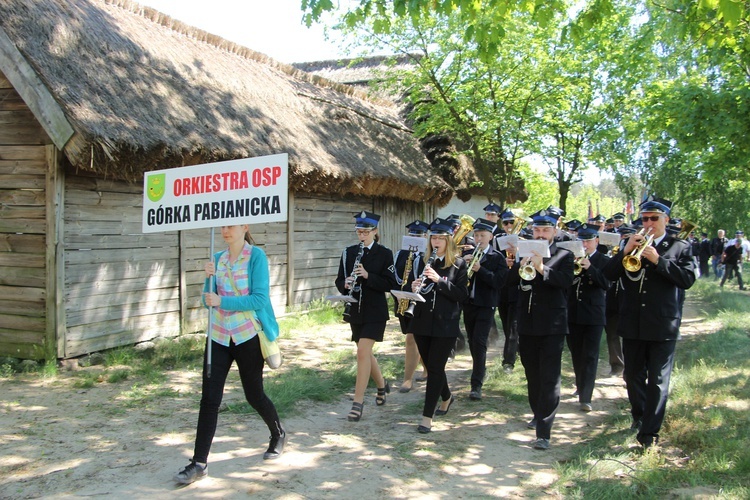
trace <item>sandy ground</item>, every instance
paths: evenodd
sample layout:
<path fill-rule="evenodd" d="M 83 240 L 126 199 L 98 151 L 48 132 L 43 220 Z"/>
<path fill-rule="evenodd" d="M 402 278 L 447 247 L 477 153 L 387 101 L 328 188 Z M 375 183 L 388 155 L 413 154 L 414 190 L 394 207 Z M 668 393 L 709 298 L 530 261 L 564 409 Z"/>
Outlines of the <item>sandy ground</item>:
<path fill-rule="evenodd" d="M 221 412 L 209 466 L 209 477 L 185 488 L 176 486 L 171 478 L 190 458 L 198 409 L 199 373 L 184 371 L 170 372 L 165 396 L 134 404 L 143 388 L 131 380 L 115 383 L 102 382 L 89 389 L 76 389 L 70 372 L 51 379 L 23 376 L 0 380 L 0 498 L 69 498 L 73 497 L 146 498 L 323 498 L 409 498 L 556 497 L 553 491 L 544 489 L 556 479 L 555 464 L 572 456 L 573 447 L 582 445 L 591 434 L 602 431 L 603 418 L 610 414 L 627 415 L 628 406 L 622 379 L 608 378 L 609 364 L 602 358 L 594 398 L 595 412 L 581 413 L 570 386 L 563 387 L 563 398 L 552 433 L 552 449 L 538 452 L 529 447 L 535 433 L 524 426 L 530 417 L 527 405 L 507 401 L 501 393 L 487 393 L 480 403 L 468 399 L 471 358 L 466 350 L 448 365 L 448 376 L 457 399 L 446 416 L 435 418 L 432 434 L 417 434 L 425 386 L 419 383 L 406 395 L 393 391 L 384 407 L 374 405 L 374 388 L 368 392 L 363 419 L 357 423 L 347 422 L 351 394 L 332 404 L 304 403 L 299 416 L 282 418 L 288 434 L 288 446 L 279 461 L 262 461 L 269 435 L 258 415 Z M 346 323 L 315 331 L 299 332 L 284 344 L 285 368 L 316 365 L 324 351 L 319 346 L 340 349 L 352 348 Z M 392 321 L 378 355 L 400 355 L 401 349 L 397 323 Z M 238 402 L 243 398 L 235 371 L 231 372 L 224 402 Z M 683 334 L 699 333 L 704 325 L 687 306 Z M 500 362 L 501 345 L 492 345 L 488 365 Z M 521 362 L 510 377 L 525 386 Z"/>

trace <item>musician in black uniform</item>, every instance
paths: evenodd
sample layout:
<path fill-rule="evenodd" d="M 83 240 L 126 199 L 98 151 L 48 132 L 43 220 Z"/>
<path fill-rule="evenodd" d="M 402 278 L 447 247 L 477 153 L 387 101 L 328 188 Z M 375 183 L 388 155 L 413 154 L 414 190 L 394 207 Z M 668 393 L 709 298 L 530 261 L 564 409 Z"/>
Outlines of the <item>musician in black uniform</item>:
<path fill-rule="evenodd" d="M 474 251 L 464 256 L 468 266 L 467 274 L 471 274 L 468 282 L 469 298 L 463 305 L 464 324 L 466 328 L 468 343 L 473 362 L 472 372 L 470 381 L 471 387 L 469 398 L 473 400 L 482 400 L 481 390 L 486 372 L 486 355 L 490 330 L 494 322 L 494 314 L 498 299 L 499 289 L 504 285 L 508 272 L 504 257 L 490 246 L 497 225 L 486 219 L 478 218 L 473 225 L 476 247 Z"/>
<path fill-rule="evenodd" d="M 505 283 L 501 288 L 498 295 L 498 314 L 501 320 L 504 336 L 503 356 L 502 365 L 505 373 L 510 374 L 514 369 L 518 351 L 518 332 L 516 318 L 516 305 L 518 298 L 518 283 L 511 284 L 507 279 Z M 516 215 L 510 210 L 505 209 L 500 216 L 504 232 L 511 233 L 516 225 Z M 506 267 L 511 268 L 515 261 L 515 255 L 512 251 L 504 250 L 500 250 L 501 255 L 505 256 Z M 493 243 L 498 240 L 493 239 Z"/>
<path fill-rule="evenodd" d="M 664 418 L 668 394 L 668 390 L 681 318 L 680 291 L 690 288 L 695 281 L 694 263 L 687 242 L 666 234 L 666 227 L 671 209 L 671 201 L 650 197 L 640 205 L 642 224 L 653 236 L 652 244 L 645 246 L 640 256 L 640 269 L 636 271 L 627 271 L 622 261 L 640 247 L 646 236 L 638 234 L 632 235 L 617 254 L 604 268 L 605 275 L 611 280 L 620 280 L 623 286 L 620 296 L 620 312 L 618 333 L 622 337 L 625 366 L 625 377 L 633 422 L 631 429 L 638 429 L 637 440 L 646 448 L 658 443 L 660 429 Z"/>
<path fill-rule="evenodd" d="M 574 279 L 573 285 L 568 291 L 568 325 L 570 333 L 567 337 L 567 343 L 572 356 L 577 392 L 581 411 L 592 412 L 592 398 L 597 372 L 602 332 L 605 322 L 606 294 L 611 282 L 602 274 L 602 269 L 609 260 L 608 256 L 597 251 L 599 226 L 584 224 L 578 229 L 578 238 L 583 244 L 586 256 L 579 261 L 580 272 Z"/>
<path fill-rule="evenodd" d="M 499 253 L 501 253 L 496 243 L 496 238 L 505 235 L 506 233 L 500 223 L 500 216 L 503 211 L 501 207 L 493 202 L 492 202 L 484 207 L 485 215 L 485 219 L 495 225 L 495 229 L 493 232 L 493 237 L 490 246 Z M 488 346 L 497 343 L 499 339 L 499 332 L 493 315 L 493 318 L 488 339 Z M 501 255 L 504 259 L 504 254 Z"/>
<path fill-rule="evenodd" d="M 460 257 L 465 249 L 472 249 L 476 246 L 474 240 L 469 231 L 458 241 L 455 242 L 457 246 L 457 256 Z M 457 214 L 450 214 L 445 220 L 451 224 L 454 236 L 458 234 L 462 225 L 461 216 Z M 453 360 L 455 353 L 463 351 L 466 345 L 466 340 L 462 332 L 459 327 L 458 335 L 453 353 L 451 353 L 450 360 Z"/>
<path fill-rule="evenodd" d="M 356 267 L 355 265 L 360 248 L 360 244 L 347 247 L 342 254 L 335 285 L 341 294 L 348 294 L 353 287 L 352 296 L 359 301 L 351 304 L 349 310 L 349 321 L 352 333 L 352 340 L 357 344 L 357 374 L 355 386 L 354 402 L 348 417 L 348 421 L 359 421 L 363 413 L 364 396 L 370 377 L 375 382 L 377 389 L 376 404 L 380 406 L 386 403 L 386 394 L 390 392 L 390 386 L 381 373 L 379 365 L 372 351 L 375 342 L 382 342 L 386 325 L 389 318 L 387 294 L 397 287 L 393 272 L 393 255 L 390 249 L 377 243 L 379 215 L 364 211 L 355 215 L 355 229 L 362 248 L 363 254 Z"/>
<path fill-rule="evenodd" d="M 421 433 L 427 433 L 431 431 L 433 415 L 445 415 L 455 399 L 448 385 L 445 367 L 459 333 L 460 306 L 468 296 L 466 263 L 458 254 L 457 246 L 453 239 L 453 227 L 449 221 L 438 218 L 430 224 L 430 239 L 425 260 L 418 261 L 418 271 L 420 278 L 413 282 L 411 290 L 424 296 L 425 302 L 416 302 L 413 318 L 409 325 L 409 331 L 413 333 L 421 356 L 428 373 L 421 423 L 416 430 Z"/>
<path fill-rule="evenodd" d="M 612 218 L 614 222 L 612 230 L 612 232 L 617 232 L 618 229 L 624 224 L 625 224 L 626 216 L 622 212 L 618 212 L 614 214 L 613 214 Z"/>
<path fill-rule="evenodd" d="M 537 252 L 531 257 L 526 257 L 513 265 L 508 278 L 509 283 L 519 284 L 519 297 L 517 305 L 517 317 L 519 337 L 519 350 L 527 381 L 528 397 L 533 416 L 528 426 L 536 429 L 536 439 L 533 444 L 534 449 L 549 449 L 551 430 L 560 401 L 561 361 L 565 338 L 568 333 L 567 314 L 567 290 L 573 283 L 574 257 L 570 251 L 557 247 L 554 239 L 559 216 L 543 210 L 532 215 L 534 239 L 544 241 L 549 245 L 550 257 L 545 257 Z M 527 264 L 533 268 L 533 277 L 525 273 Z M 519 268 L 524 269 L 524 278 L 519 277 Z"/>
<path fill-rule="evenodd" d="M 399 393 L 407 393 L 412 389 L 414 375 L 420 359 L 419 353 L 412 333 L 408 333 L 408 325 L 412 318 L 403 315 L 408 305 L 408 300 L 402 298 L 403 302 L 395 300 L 395 314 L 399 321 L 401 330 L 405 337 L 405 352 L 404 379 L 399 389 Z M 416 271 L 418 261 L 424 257 L 424 250 L 402 248 L 396 253 L 394 265 L 394 274 L 399 290 L 411 291 L 411 284 L 417 276 Z M 408 230 L 408 236 L 426 239 L 429 228 L 428 224 L 420 220 L 416 220 L 405 226 Z M 407 263 L 410 270 L 406 277 Z"/>
<path fill-rule="evenodd" d="M 619 311 L 619 294 L 622 290 L 621 280 L 612 281 L 607 293 L 606 298 L 606 308 L 605 315 L 606 317 L 605 330 L 610 368 L 609 377 L 621 377 L 624 371 L 624 358 L 622 350 L 622 342 L 618 333 Z M 619 226 L 617 231 L 620 235 L 621 239 L 628 237 L 636 232 L 635 228 L 628 224 L 623 224 Z M 616 255 L 619 250 L 619 246 L 612 249 L 612 256 Z"/>

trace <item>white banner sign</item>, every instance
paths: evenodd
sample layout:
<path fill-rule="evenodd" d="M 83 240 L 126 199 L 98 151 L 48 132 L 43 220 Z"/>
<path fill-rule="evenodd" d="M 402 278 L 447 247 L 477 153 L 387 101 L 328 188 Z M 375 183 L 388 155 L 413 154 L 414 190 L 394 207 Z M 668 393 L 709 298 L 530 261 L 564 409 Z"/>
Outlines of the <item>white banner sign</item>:
<path fill-rule="evenodd" d="M 235 160 L 148 172 L 144 176 L 143 218 L 142 229 L 144 233 L 213 227 L 241 224 L 253 224 L 286 221 L 288 217 L 288 154 L 278 154 L 267 156 Z"/>

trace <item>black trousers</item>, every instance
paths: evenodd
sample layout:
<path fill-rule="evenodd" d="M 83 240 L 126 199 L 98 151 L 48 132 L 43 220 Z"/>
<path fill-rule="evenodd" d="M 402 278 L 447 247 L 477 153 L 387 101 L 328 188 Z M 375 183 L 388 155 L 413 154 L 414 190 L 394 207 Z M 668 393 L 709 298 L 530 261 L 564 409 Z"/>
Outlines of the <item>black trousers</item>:
<path fill-rule="evenodd" d="M 744 288 L 743 280 L 742 276 L 741 267 L 741 262 L 739 265 L 735 263 L 727 263 L 725 268 L 725 272 L 720 283 L 722 287 L 727 279 L 731 280 L 735 274 L 737 276 L 738 284 L 740 288 Z"/>
<path fill-rule="evenodd" d="M 640 430 L 637 436 L 639 442 L 649 445 L 658 441 L 659 432 L 664 419 L 668 395 L 669 383 L 673 366 L 676 340 L 666 341 L 650 341 L 627 339 L 623 339 L 623 349 L 625 357 L 625 376 L 632 417 L 635 422 L 641 422 Z"/>
<path fill-rule="evenodd" d="M 576 385 L 579 395 L 579 403 L 591 403 L 597 372 L 603 325 L 582 325 L 569 323 L 569 334 L 566 338 L 568 346 L 572 356 Z"/>
<path fill-rule="evenodd" d="M 486 371 L 486 362 L 488 342 L 490 330 L 494 322 L 494 308 L 477 306 L 468 303 L 463 306 L 464 323 L 467 333 L 467 338 L 473 362 L 472 372 L 470 381 L 472 390 L 481 389 Z"/>
<path fill-rule="evenodd" d="M 514 366 L 517 358 L 518 352 L 519 336 L 517 328 L 516 313 L 516 302 L 499 302 L 498 311 L 502 324 L 505 339 L 503 351 L 503 366 Z"/>
<path fill-rule="evenodd" d="M 456 337 L 434 337 L 415 334 L 414 336 L 422 361 L 428 372 L 425 394 L 425 399 L 422 416 L 429 418 L 433 417 L 439 398 L 443 401 L 450 400 L 451 392 L 447 382 L 447 378 L 445 370 L 448 358 L 456 342 Z"/>
<path fill-rule="evenodd" d="M 609 363 L 612 372 L 623 372 L 624 368 L 624 359 L 622 347 L 621 338 L 617 333 L 619 318 L 619 313 L 607 314 L 605 328 L 608 351 Z"/>
<path fill-rule="evenodd" d="M 281 433 L 281 426 L 277 412 L 272 402 L 264 393 L 262 377 L 264 362 L 257 336 L 238 345 L 230 341 L 230 346 L 225 346 L 213 341 L 212 346 L 212 366 L 210 379 L 206 375 L 206 352 L 204 352 L 203 385 L 193 458 L 195 462 L 206 463 L 217 425 L 219 408 L 222 400 L 225 382 L 233 361 L 236 361 L 246 400 L 258 413 L 266 424 L 272 436 L 278 437 Z"/>
<path fill-rule="evenodd" d="M 537 420 L 536 437 L 550 439 L 551 430 L 560 401 L 561 369 L 561 361 L 565 335 L 549 335 L 543 336 L 519 335 L 519 350 L 527 381 L 528 400 L 535 419 Z"/>

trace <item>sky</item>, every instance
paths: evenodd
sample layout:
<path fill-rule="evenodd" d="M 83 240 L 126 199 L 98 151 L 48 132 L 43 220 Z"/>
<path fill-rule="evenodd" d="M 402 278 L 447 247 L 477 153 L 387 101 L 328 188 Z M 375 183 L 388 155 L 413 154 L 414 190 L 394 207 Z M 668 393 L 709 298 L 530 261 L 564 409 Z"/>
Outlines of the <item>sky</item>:
<path fill-rule="evenodd" d="M 336 41 L 326 41 L 323 26 L 317 24 L 308 29 L 302 22 L 301 0 L 137 0 L 142 5 L 146 5 L 166 14 L 173 18 L 251 49 L 265 54 L 283 63 L 290 63 L 334 59 L 347 56 Z"/>

